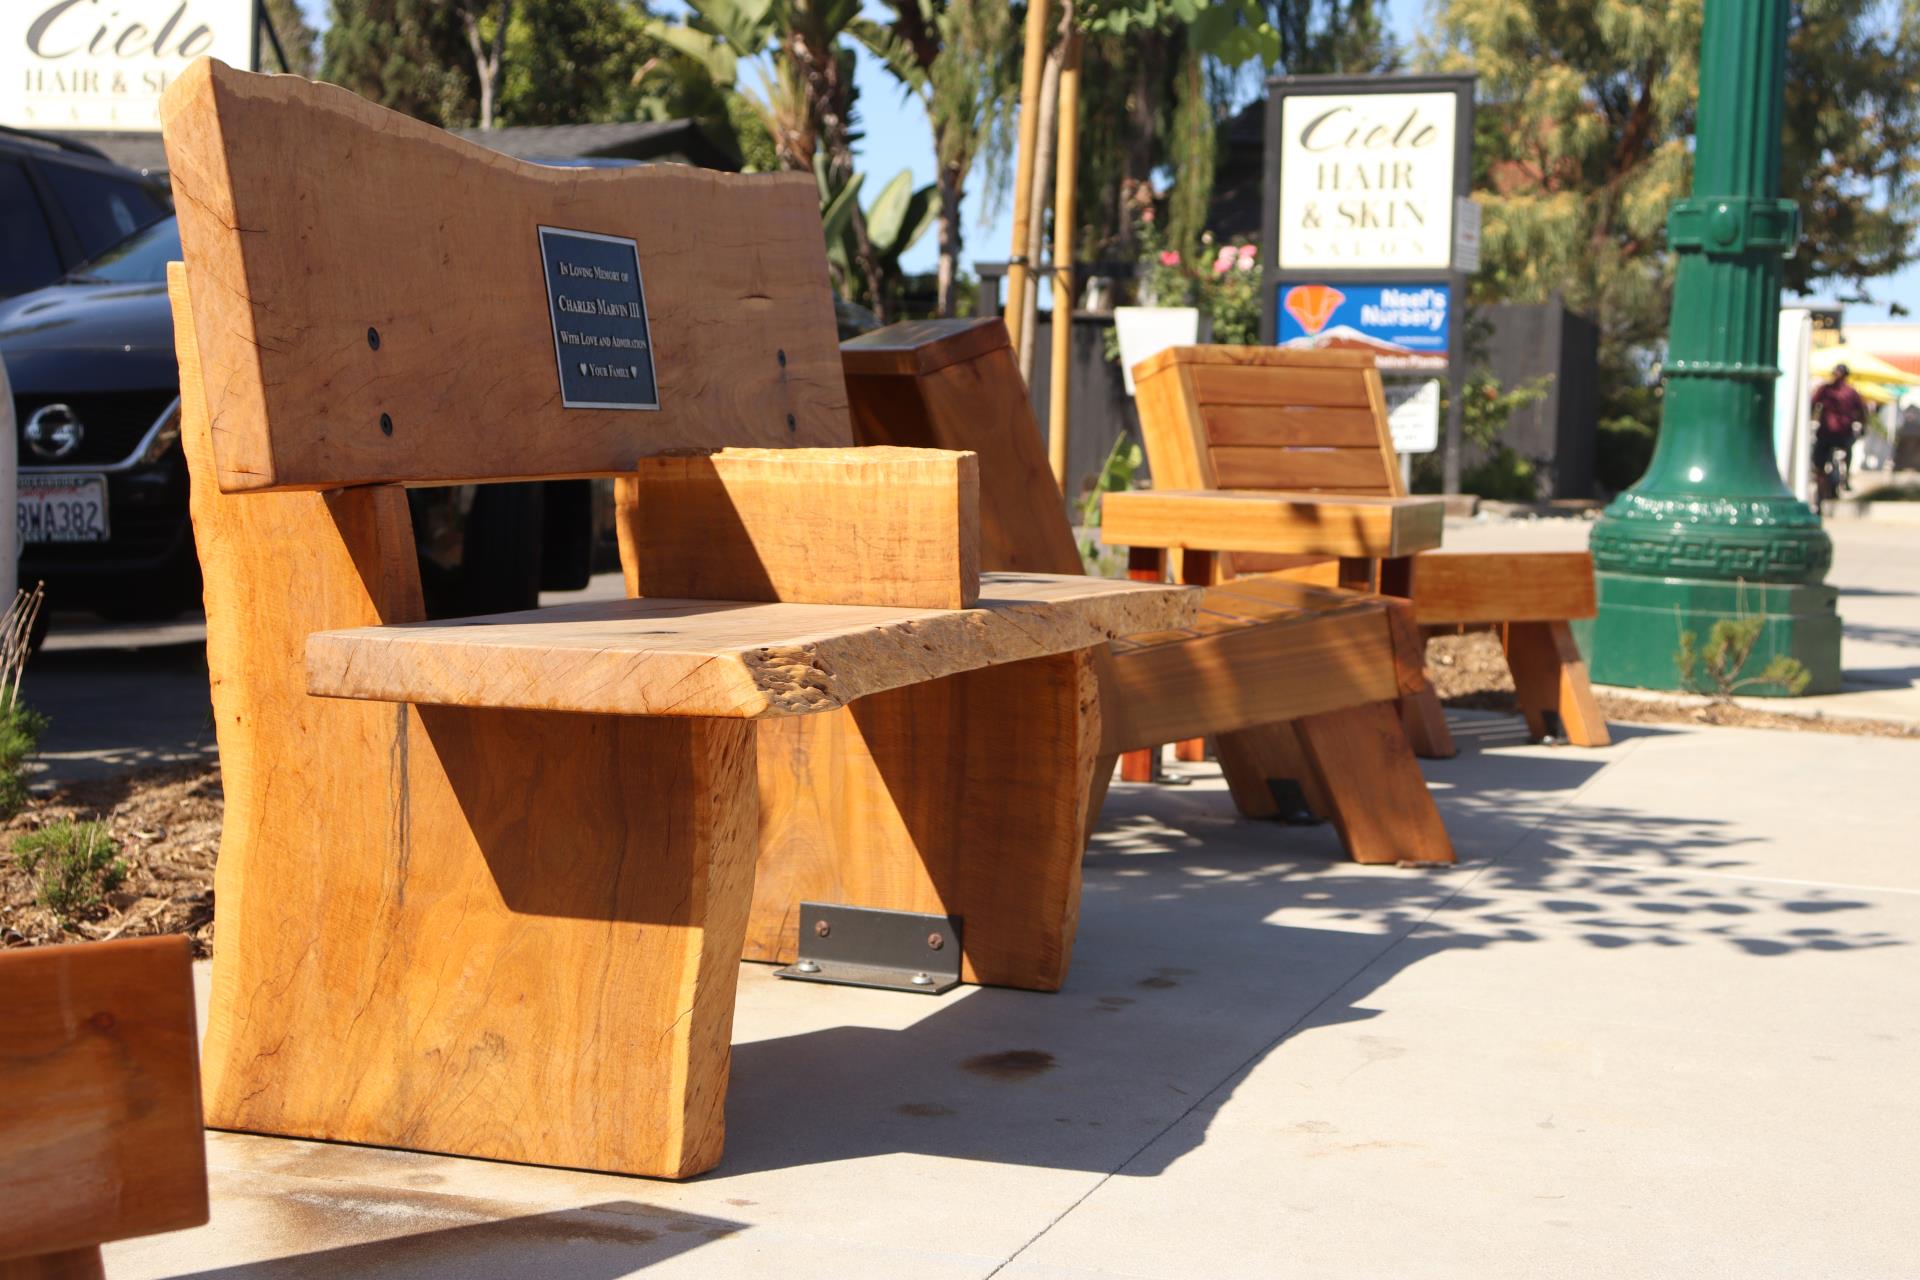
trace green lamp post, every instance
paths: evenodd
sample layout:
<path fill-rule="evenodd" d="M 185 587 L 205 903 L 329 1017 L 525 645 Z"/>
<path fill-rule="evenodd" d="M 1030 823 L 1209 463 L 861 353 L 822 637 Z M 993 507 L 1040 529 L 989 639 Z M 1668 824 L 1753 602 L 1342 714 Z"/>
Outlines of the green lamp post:
<path fill-rule="evenodd" d="M 1683 630 L 1705 642 L 1715 620 L 1759 616 L 1764 624 L 1745 671 L 1752 673 L 1780 654 L 1799 659 L 1811 676 L 1804 693 L 1833 692 L 1840 684 L 1840 625 L 1833 588 L 1821 585 L 1831 563 L 1832 545 L 1815 512 L 1787 491 L 1775 463 L 1772 429 L 1782 263 L 1799 237 L 1798 207 L 1778 197 L 1788 0 L 1706 0 L 1692 193 L 1669 212 L 1668 241 L 1679 257 L 1672 309 L 1662 430 L 1647 473 L 1609 506 L 1591 535 L 1600 601 L 1591 641 L 1591 675 L 1599 682 L 1663 689 L 1683 687 L 1676 656 Z M 1744 692 L 1787 694 L 1780 686 L 1757 686 Z"/>

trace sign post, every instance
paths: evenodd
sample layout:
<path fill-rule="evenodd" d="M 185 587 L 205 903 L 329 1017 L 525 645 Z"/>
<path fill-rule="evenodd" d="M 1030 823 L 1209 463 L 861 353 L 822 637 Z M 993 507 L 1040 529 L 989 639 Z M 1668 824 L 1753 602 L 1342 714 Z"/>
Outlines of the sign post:
<path fill-rule="evenodd" d="M 1442 373 L 1449 385 L 1443 488 L 1458 492 L 1461 448 L 1461 396 L 1465 377 L 1462 315 L 1468 274 L 1478 266 L 1478 213 L 1469 200 L 1474 101 L 1472 75 L 1276 77 L 1268 82 L 1263 231 L 1263 341 L 1285 346 L 1370 350 L 1384 374 Z"/>

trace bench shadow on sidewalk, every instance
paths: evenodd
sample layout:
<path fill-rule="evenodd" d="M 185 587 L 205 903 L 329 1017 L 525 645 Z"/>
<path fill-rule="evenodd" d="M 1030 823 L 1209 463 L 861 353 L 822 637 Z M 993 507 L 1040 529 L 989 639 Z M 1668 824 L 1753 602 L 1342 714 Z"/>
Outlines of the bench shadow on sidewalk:
<path fill-rule="evenodd" d="M 725 1175 L 906 1153 L 1149 1177 L 1204 1140 L 1204 1127 L 1173 1124 L 1185 1111 L 1300 1031 L 1374 1018 L 1367 999 L 1404 970 L 1452 950 L 1521 950 L 1549 935 L 1599 949 L 1726 947 L 1766 960 L 1909 944 L 1872 924 L 1872 904 L 1816 888 L 1675 873 L 1739 871 L 1747 836 L 1716 820 L 1672 819 L 1566 800 L 1606 764 L 1573 752 L 1501 755 L 1498 787 L 1448 785 L 1449 766 L 1435 768 L 1436 796 L 1460 844 L 1461 868 L 1420 873 L 1347 864 L 1330 832 L 1238 820 L 1222 790 L 1114 788 L 1088 856 L 1077 958 L 1065 989 L 1056 995 L 988 989 L 953 994 L 903 1030 L 847 1025 L 735 1046 Z M 1469 752 L 1519 739 L 1513 727 L 1468 725 Z M 1666 729 L 1620 725 L 1617 738 L 1661 735 Z"/>
<path fill-rule="evenodd" d="M 744 1230 L 745 1223 L 668 1211 L 630 1200 L 615 1200 L 559 1211 L 502 1218 L 483 1206 L 472 1214 L 462 1213 L 462 1197 L 434 1197 L 442 1214 L 475 1218 L 461 1225 L 181 1274 L 172 1280 L 333 1280 L 337 1277 L 369 1276 L 385 1280 L 517 1280 L 532 1276 L 563 1276 L 570 1280 L 613 1280 Z M 313 1232 L 340 1231 L 334 1211 L 294 1203 L 313 1196 L 277 1198 L 275 1209 L 296 1219 L 306 1215 Z M 361 1206 L 341 1206 L 360 1227 L 371 1221 Z M 381 1208 L 391 1210 L 403 1194 L 384 1189 Z"/>

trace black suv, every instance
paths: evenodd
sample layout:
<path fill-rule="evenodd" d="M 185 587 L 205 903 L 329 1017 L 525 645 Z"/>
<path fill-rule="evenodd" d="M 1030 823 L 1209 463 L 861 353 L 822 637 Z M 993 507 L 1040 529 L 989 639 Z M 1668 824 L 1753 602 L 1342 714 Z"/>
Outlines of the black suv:
<path fill-rule="evenodd" d="M 164 183 L 113 163 L 96 149 L 76 141 L 0 126 L 0 299 L 52 283 L 82 263 L 169 214 L 172 206 Z"/>
<path fill-rule="evenodd" d="M 18 440 L 22 582 L 45 579 L 51 608 L 91 610 L 115 621 L 170 618 L 199 600 L 199 576 L 190 527 L 185 460 L 179 445 L 179 388 L 165 280 L 166 264 L 181 257 L 177 220 L 169 214 L 41 289 L 0 303 L 0 354 L 12 385 Z M 409 493 L 427 607 L 434 616 L 460 616 L 534 607 L 539 591 L 583 588 L 591 571 L 616 564 L 610 486 L 582 481 L 412 489 Z"/>

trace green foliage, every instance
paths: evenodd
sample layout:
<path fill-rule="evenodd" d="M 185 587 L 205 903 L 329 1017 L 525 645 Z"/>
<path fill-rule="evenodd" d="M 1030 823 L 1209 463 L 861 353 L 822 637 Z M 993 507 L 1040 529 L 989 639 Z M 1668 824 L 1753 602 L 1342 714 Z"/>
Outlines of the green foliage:
<path fill-rule="evenodd" d="M 1540 498 L 1537 466 L 1501 440 L 1514 412 L 1545 397 L 1553 375 L 1545 375 L 1510 388 L 1504 387 L 1483 364 L 1470 373 L 1461 398 L 1462 437 L 1469 460 L 1461 469 L 1461 491 L 1496 501 L 1531 502 Z M 1437 451 L 1416 456 L 1412 464 L 1413 488 L 1418 492 L 1440 492 L 1442 476 L 1441 454 Z M 1475 351 L 1473 322 L 1469 321 L 1469 358 Z M 1448 412 L 1443 393 L 1442 417 Z"/>
<path fill-rule="evenodd" d="M 456 7 L 429 0 L 331 0 L 328 25 L 322 43 L 321 78 L 349 89 L 381 105 L 445 127 L 461 127 L 473 123 L 477 111 L 470 53 Z"/>
<path fill-rule="evenodd" d="M 1101 498 L 1106 493 L 1132 490 L 1145 461 L 1142 447 L 1122 431 L 1116 438 L 1091 488 L 1075 502 L 1081 525 L 1092 530 L 1101 524 Z M 1104 547 L 1097 537 L 1087 536 L 1080 539 L 1078 549 L 1089 576 L 1116 577 L 1124 567 L 1124 556 L 1118 549 Z"/>
<path fill-rule="evenodd" d="M 126 865 L 119 857 L 119 847 L 103 822 L 75 822 L 63 819 L 20 837 L 14 844 L 15 863 L 37 883 L 39 902 L 64 920 L 98 903 L 104 894 L 117 889 L 126 876 Z"/>
<path fill-rule="evenodd" d="M 319 64 L 318 52 L 319 34 L 307 21 L 297 0 L 266 0 L 264 10 L 287 60 L 286 70 L 292 74 L 309 77 L 315 74 Z M 272 51 L 272 44 L 263 31 L 260 45 L 263 68 L 279 70 Z"/>
<path fill-rule="evenodd" d="M 1210 232 L 1200 235 L 1198 258 L 1190 258 L 1167 246 L 1157 221 L 1147 209 L 1136 228 L 1135 238 L 1140 248 L 1138 297 L 1142 306 L 1197 306 L 1210 318 L 1212 343 L 1246 345 L 1258 343 L 1261 320 L 1260 280 L 1256 245 L 1240 242 L 1216 245 Z M 1112 355 L 1117 359 L 1117 339 Z"/>
<path fill-rule="evenodd" d="M 1801 662 L 1787 654 L 1776 654 L 1757 675 L 1741 675 L 1765 626 L 1765 618 L 1743 614 L 1737 618 L 1715 620 L 1704 649 L 1699 648 L 1695 631 L 1682 630 L 1675 659 L 1683 685 L 1697 693 L 1708 695 L 1721 702 L 1728 701 L 1742 689 L 1760 686 L 1777 686 L 1796 696 L 1811 682 L 1811 674 Z"/>
<path fill-rule="evenodd" d="M 868 175 L 857 171 L 844 181 L 837 180 L 822 155 L 816 157 L 814 169 L 821 200 L 823 229 L 829 261 L 843 280 L 848 299 L 881 311 L 901 285 L 900 259 L 932 226 L 936 211 L 934 186 L 913 187 L 911 170 L 900 169 L 863 211 L 858 200 Z M 872 298 L 865 274 L 851 269 L 860 251 L 853 225 L 857 210 L 863 216 L 869 254 L 890 296 L 879 300 Z"/>
<path fill-rule="evenodd" d="M 16 689 L 0 689 L 0 818 L 11 818 L 24 808 L 29 798 L 25 769 L 37 750 L 37 742 L 49 723 L 46 717 L 26 706 L 20 701 Z"/>

